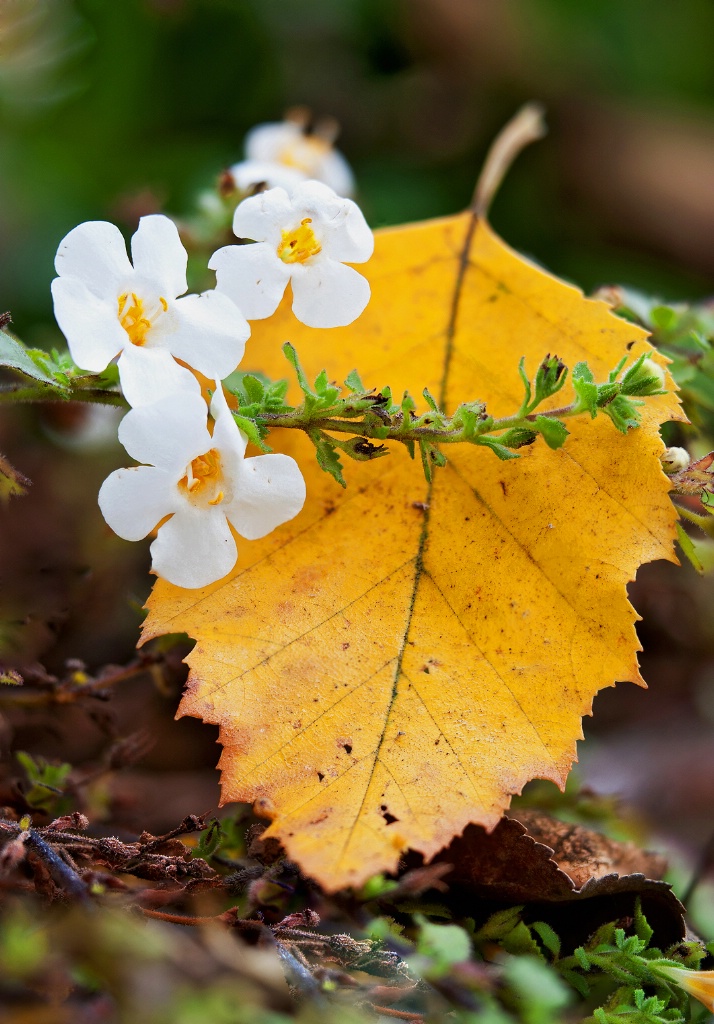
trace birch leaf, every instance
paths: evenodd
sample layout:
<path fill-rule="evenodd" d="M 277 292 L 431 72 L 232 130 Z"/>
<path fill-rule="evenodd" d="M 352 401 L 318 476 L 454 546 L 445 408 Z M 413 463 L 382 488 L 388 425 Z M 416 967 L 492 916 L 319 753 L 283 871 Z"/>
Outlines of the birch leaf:
<path fill-rule="evenodd" d="M 620 679 L 640 683 L 634 613 L 625 590 L 640 564 L 660 558 L 674 561 L 675 514 L 660 465 L 659 423 L 680 416 L 674 395 L 647 399 L 641 427 L 621 435 L 606 417 L 568 420 L 570 435 L 562 448 L 552 451 L 541 439 L 505 463 L 483 448 L 447 446 L 448 464 L 427 485 L 420 466 L 399 446 L 377 463 L 348 463 L 345 492 L 315 464 L 313 447 L 294 431 L 273 431 L 269 443 L 297 458 L 307 479 L 308 499 L 301 516 L 258 543 L 240 542 L 240 560 L 232 575 L 200 591 L 186 591 L 158 580 L 150 600 L 144 638 L 183 630 L 196 639 L 181 712 L 220 725 L 223 801 L 251 801 L 294 860 L 328 889 L 360 884 L 375 872 L 392 870 L 408 846 L 430 858 L 470 822 L 495 827 L 512 795 L 535 776 L 564 784 L 596 692 Z M 515 412 L 523 394 L 517 366 L 522 355 L 531 374 L 547 353 L 556 353 L 571 367 L 585 359 L 601 381 L 623 355 L 649 350 L 646 334 L 509 250 L 483 219 L 467 214 L 378 232 L 375 255 L 364 269 L 373 293 L 366 313 L 349 328 L 312 330 L 295 321 L 287 299 L 271 320 L 255 324 L 244 367 L 284 377 L 281 343 L 292 340 L 311 379 L 324 367 L 340 381 L 356 367 L 365 383 L 420 395 L 425 386 L 452 411 L 460 401 L 483 399 L 494 417 Z M 573 400 L 569 385 L 550 401 L 553 408 Z"/>

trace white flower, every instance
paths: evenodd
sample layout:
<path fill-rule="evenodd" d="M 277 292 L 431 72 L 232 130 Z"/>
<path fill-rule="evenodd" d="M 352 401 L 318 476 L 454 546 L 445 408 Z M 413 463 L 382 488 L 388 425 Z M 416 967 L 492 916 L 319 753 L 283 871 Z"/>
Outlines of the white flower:
<path fill-rule="evenodd" d="M 153 571 L 175 585 L 188 588 L 203 587 L 225 576 L 235 565 L 238 550 L 230 527 L 247 540 L 259 539 L 296 515 L 305 503 L 305 483 L 295 460 L 283 454 L 270 454 L 244 459 L 247 438 L 237 427 L 219 385 L 210 408 L 215 421 L 212 434 L 208 430 L 205 401 L 198 395 L 187 394 L 178 406 L 173 396 L 129 411 L 119 427 L 119 438 L 133 459 L 148 464 L 113 472 L 104 482 L 99 493 L 99 506 L 109 526 L 125 540 L 141 540 L 167 517 L 151 547 Z"/>
<path fill-rule="evenodd" d="M 307 132 L 307 118 L 302 115 L 282 122 L 268 123 L 254 127 L 246 136 L 245 151 L 247 160 L 282 165 L 302 173 L 304 177 L 320 181 L 332 188 L 338 195 L 349 197 L 354 194 L 354 180 L 352 172 L 343 155 L 332 147 L 333 130 L 319 132 L 311 133 Z"/>
<path fill-rule="evenodd" d="M 255 239 L 256 244 L 224 247 L 213 254 L 208 264 L 217 274 L 217 289 L 230 297 L 249 320 L 267 318 L 277 309 L 289 280 L 292 285 L 294 313 L 299 320 L 310 327 L 338 327 L 352 323 L 363 311 L 370 297 L 370 288 L 366 279 L 345 263 L 360 263 L 370 259 L 374 245 L 373 235 L 357 205 L 350 200 L 339 197 L 328 186 L 311 180 L 297 186 L 290 197 L 281 187 L 245 199 L 236 209 L 232 230 L 238 237 Z"/>
<path fill-rule="evenodd" d="M 55 314 L 75 362 L 85 369 L 99 373 L 117 354 L 122 390 L 131 405 L 146 404 L 166 393 L 180 391 L 197 393 L 201 390 L 194 375 L 174 361 L 180 359 L 210 379 L 221 379 L 233 371 L 241 360 L 250 330 L 244 318 L 225 294 L 209 291 L 176 299 L 187 290 L 187 256 L 174 223 L 162 214 L 143 217 L 132 239 L 133 267 L 128 258 L 124 240 L 118 228 L 106 221 L 86 222 L 71 230 L 59 245 L 55 265 L 59 277 L 52 282 Z"/>
<path fill-rule="evenodd" d="M 291 192 L 295 186 L 306 180 L 308 176 L 295 168 L 277 162 L 253 160 L 245 160 L 230 167 L 228 172 L 232 179 L 236 189 L 243 193 L 252 193 L 258 186 L 269 189 L 277 187 L 284 188 L 287 192 Z"/>

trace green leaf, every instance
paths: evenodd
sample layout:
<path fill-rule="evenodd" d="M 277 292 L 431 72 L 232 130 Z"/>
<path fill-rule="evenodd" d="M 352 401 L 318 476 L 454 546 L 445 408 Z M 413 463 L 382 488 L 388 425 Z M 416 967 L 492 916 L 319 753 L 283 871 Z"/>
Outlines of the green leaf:
<path fill-rule="evenodd" d="M 518 454 L 506 447 L 494 438 L 486 435 L 480 435 L 475 441 L 475 443 L 490 448 L 498 458 L 505 461 L 510 459 L 521 458 Z"/>
<path fill-rule="evenodd" d="M 620 382 L 608 382 L 597 386 L 597 408 L 603 408 L 616 399 L 620 394 L 622 389 Z"/>
<path fill-rule="evenodd" d="M 532 391 L 531 384 L 525 369 L 525 356 L 522 356 L 519 362 L 518 369 L 519 375 L 524 386 L 524 397 L 520 412 L 525 412 L 530 408 Z"/>
<path fill-rule="evenodd" d="M 200 833 L 197 845 L 192 852 L 192 857 L 208 861 L 218 850 L 222 843 L 222 832 L 221 823 L 215 818 L 205 830 Z"/>
<path fill-rule="evenodd" d="M 255 403 L 262 403 L 266 393 L 265 385 L 255 376 L 251 374 L 244 374 L 242 382 L 244 390 L 249 401 Z"/>
<path fill-rule="evenodd" d="M 533 936 L 530 929 L 524 922 L 520 921 L 513 930 L 502 938 L 501 943 L 506 952 L 519 956 L 523 956 L 528 955 L 543 960 L 543 955 L 537 942 Z"/>
<path fill-rule="evenodd" d="M 309 382 L 301 365 L 295 347 L 289 342 L 285 342 L 282 348 L 285 357 L 293 368 L 295 372 L 300 388 L 306 396 L 316 397 L 310 386 Z"/>
<path fill-rule="evenodd" d="M 554 957 L 559 956 L 561 945 L 560 938 L 550 925 L 545 922 L 539 921 L 531 925 L 532 930 L 536 932 L 545 946 Z"/>
<path fill-rule="evenodd" d="M 640 897 L 638 896 L 635 903 L 634 922 L 636 935 L 648 945 L 650 942 L 654 933 L 647 920 L 642 910 L 641 901 Z"/>
<path fill-rule="evenodd" d="M 234 413 L 233 416 L 237 425 L 246 435 L 249 441 L 265 453 L 272 453 L 272 448 L 265 444 L 257 424 L 254 420 L 242 415 Z"/>
<path fill-rule="evenodd" d="M 431 410 L 436 412 L 440 411 L 438 404 L 436 400 L 432 395 L 427 387 L 425 387 L 422 393 L 428 405 Z"/>
<path fill-rule="evenodd" d="M 519 997 L 519 1004 L 523 1009 L 523 1020 L 527 1022 L 543 1022 L 543 1024 L 555 1024 L 557 1012 L 567 1006 L 572 1000 L 572 994 L 557 973 L 538 958 L 527 956 L 510 957 L 504 968 L 505 979 Z"/>
<path fill-rule="evenodd" d="M 536 440 L 537 434 L 534 430 L 521 427 L 512 427 L 500 436 L 499 440 L 502 445 L 510 449 L 516 449 L 530 445 Z"/>
<path fill-rule="evenodd" d="M 346 487 L 346 483 L 342 474 L 342 466 L 333 440 L 326 435 L 320 432 L 314 431 L 310 435 L 315 445 L 317 462 L 323 470 L 331 475 L 342 487 Z"/>
<path fill-rule="evenodd" d="M 409 392 L 405 391 L 401 403 L 401 409 L 406 423 L 410 422 L 411 414 L 416 408 L 414 400 Z"/>
<path fill-rule="evenodd" d="M 417 940 L 417 951 L 432 961 L 432 969 L 430 973 L 439 975 L 447 973 L 453 965 L 465 962 L 469 959 L 471 951 L 471 943 L 468 935 L 465 930 L 454 924 L 432 924 L 421 914 L 415 914 L 414 919 L 419 928 L 419 932 Z"/>
<path fill-rule="evenodd" d="M 640 422 L 640 417 L 636 407 L 642 404 L 641 402 L 636 402 L 622 395 L 619 395 L 601 410 L 605 414 L 610 418 L 617 429 L 622 433 L 626 433 L 630 430 L 638 426 Z"/>
<path fill-rule="evenodd" d="M 66 390 L 66 385 L 59 382 L 56 376 L 48 371 L 46 364 L 50 361 L 49 355 L 41 350 L 30 350 L 12 335 L 5 331 L 0 331 L 0 365 L 17 370 L 25 375 L 50 386 Z"/>
<path fill-rule="evenodd" d="M 343 442 L 332 439 L 332 443 L 347 455 L 354 460 L 363 462 L 372 460 L 389 454 L 389 449 L 384 445 L 376 445 L 365 437 L 355 437 Z"/>
<path fill-rule="evenodd" d="M 569 435 L 569 432 L 564 423 L 556 418 L 540 415 L 534 419 L 534 426 L 542 435 L 548 447 L 555 450 L 561 447 Z"/>
<path fill-rule="evenodd" d="M 479 930 L 475 932 L 473 938 L 476 943 L 499 941 L 514 928 L 520 920 L 520 915 L 523 909 L 523 905 L 518 905 L 496 912 L 489 917 Z"/>
<path fill-rule="evenodd" d="M 367 391 L 356 369 L 353 369 L 347 376 L 344 382 L 349 391 L 353 393 L 365 394 Z"/>
<path fill-rule="evenodd" d="M 677 322 L 678 316 L 675 310 L 665 305 L 659 305 L 652 308 L 650 312 L 650 317 L 652 325 L 662 330 L 667 331 L 673 329 Z"/>
<path fill-rule="evenodd" d="M 579 362 L 574 368 L 572 374 L 572 382 L 577 401 L 576 405 L 577 411 L 588 411 L 593 418 L 597 415 L 598 403 L 598 388 L 594 381 L 594 377 L 586 362 Z"/>

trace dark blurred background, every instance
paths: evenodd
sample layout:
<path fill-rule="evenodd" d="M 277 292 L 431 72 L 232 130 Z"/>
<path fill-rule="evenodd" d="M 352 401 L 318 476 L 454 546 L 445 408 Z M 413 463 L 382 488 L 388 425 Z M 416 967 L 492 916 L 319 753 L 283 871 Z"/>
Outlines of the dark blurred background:
<path fill-rule="evenodd" d="M 466 206 L 488 144 L 505 120 L 527 99 L 546 104 L 551 135 L 519 157 L 493 207 L 492 222 L 509 243 L 589 291 L 604 283 L 628 284 L 671 299 L 708 296 L 714 272 L 714 3 L 697 0 L 292 0 L 0 0 L 0 310 L 10 309 L 18 336 L 43 348 L 62 343 L 51 314 L 49 287 L 57 243 L 82 219 L 111 219 L 133 232 L 140 214 L 158 209 L 186 216 L 200 190 L 212 187 L 221 170 L 241 157 L 245 130 L 299 103 L 340 120 L 339 144 L 356 172 L 359 200 L 373 227 L 450 213 Z M 0 447 L 35 482 L 30 494 L 0 512 L 3 547 L 0 640 L 18 665 L 40 659 L 56 672 L 67 657 L 83 657 L 93 666 L 130 658 L 148 585 L 146 549 L 112 538 L 94 500 L 100 481 L 125 458 L 117 446 L 72 448 L 73 422 L 67 411 L 28 409 L 4 413 Z M 709 833 L 714 796 L 714 628 L 711 617 L 712 585 L 687 569 L 661 565 L 643 569 L 633 596 L 646 618 L 644 668 L 650 692 L 624 686 L 600 696 L 584 750 L 584 778 L 625 795 L 691 856 Z M 159 740 L 144 770 L 185 773 L 176 800 L 152 788 L 159 829 L 215 799 L 213 731 L 196 723 L 172 723 L 173 703 L 155 694 L 147 711 L 146 686 L 131 684 L 122 696 L 125 720 L 141 715 Z M 16 726 L 26 748 L 60 753 L 61 743 L 30 714 Z M 92 756 L 92 741 L 84 737 L 77 758 Z M 197 777 L 200 799 L 185 779 Z"/>
<path fill-rule="evenodd" d="M 492 212 L 495 225 L 511 243 L 587 289 L 610 279 L 689 296 L 706 293 L 714 264 L 714 6 L 707 0 L 658 3 L 646 0 L 226 0 L 1 0 L 0 25 L 0 306 L 13 308 L 17 330 L 29 340 L 52 330 L 48 287 L 56 244 L 70 227 L 87 218 L 112 218 L 133 230 L 138 214 L 155 203 L 177 214 L 189 209 L 196 191 L 241 156 L 243 134 L 255 123 L 279 119 L 284 109 L 298 103 L 337 117 L 342 125 L 341 147 L 356 170 L 360 199 L 374 227 L 453 212 L 466 204 L 487 145 L 504 121 L 525 99 L 541 99 L 548 108 L 550 139 L 525 154 L 513 170 Z"/>

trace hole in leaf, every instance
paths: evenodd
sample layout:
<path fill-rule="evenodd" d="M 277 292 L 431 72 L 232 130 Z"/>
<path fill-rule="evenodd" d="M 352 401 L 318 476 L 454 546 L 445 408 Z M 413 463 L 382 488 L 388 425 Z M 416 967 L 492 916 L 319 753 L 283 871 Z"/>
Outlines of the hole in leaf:
<path fill-rule="evenodd" d="M 389 825 L 395 822 L 398 822 L 398 818 L 390 813 L 387 808 L 387 805 L 383 804 L 380 808 L 383 817 L 387 825 Z"/>

